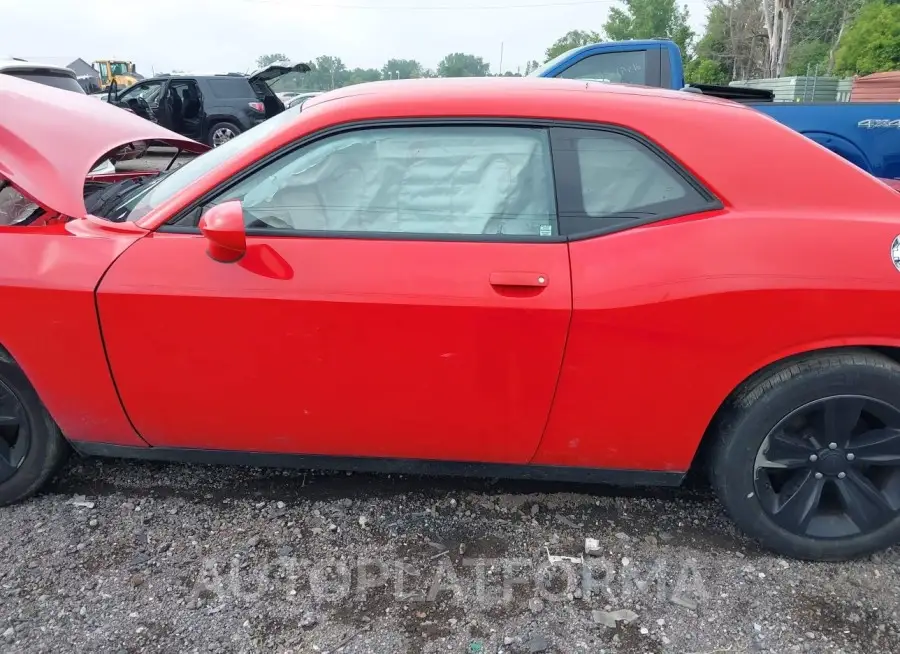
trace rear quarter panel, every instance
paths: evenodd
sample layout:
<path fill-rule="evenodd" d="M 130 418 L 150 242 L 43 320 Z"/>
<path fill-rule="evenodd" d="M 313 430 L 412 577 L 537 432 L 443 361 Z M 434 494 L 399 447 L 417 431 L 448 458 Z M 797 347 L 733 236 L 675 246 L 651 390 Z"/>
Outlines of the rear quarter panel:
<path fill-rule="evenodd" d="M 606 468 L 687 471 L 701 439 L 721 403 L 752 373 L 784 357 L 822 348 L 855 345 L 900 345 L 900 274 L 891 263 L 891 242 L 900 232 L 900 220 L 883 217 L 854 221 L 837 215 L 756 213 L 724 211 L 669 221 L 570 244 L 574 306 L 573 319 L 558 390 L 545 437 L 532 463 Z"/>

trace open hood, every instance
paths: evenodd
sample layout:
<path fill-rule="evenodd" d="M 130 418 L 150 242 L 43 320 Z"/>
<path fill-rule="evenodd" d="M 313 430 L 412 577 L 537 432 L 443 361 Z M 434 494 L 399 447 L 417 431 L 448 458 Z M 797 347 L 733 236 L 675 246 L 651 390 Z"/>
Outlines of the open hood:
<path fill-rule="evenodd" d="M 68 216 L 80 218 L 87 214 L 82 196 L 85 179 L 95 165 L 113 151 L 133 143 L 157 141 L 194 153 L 206 152 L 208 147 L 141 118 L 134 114 L 90 97 L 0 74 L 0 175 L 10 181 L 18 190 L 46 208 Z"/>
<path fill-rule="evenodd" d="M 278 62 L 269 65 L 257 70 L 250 74 L 249 79 L 251 82 L 260 81 L 268 83 L 273 81 L 284 75 L 291 73 L 303 73 L 310 72 L 311 68 L 308 64 L 304 63 Z"/>

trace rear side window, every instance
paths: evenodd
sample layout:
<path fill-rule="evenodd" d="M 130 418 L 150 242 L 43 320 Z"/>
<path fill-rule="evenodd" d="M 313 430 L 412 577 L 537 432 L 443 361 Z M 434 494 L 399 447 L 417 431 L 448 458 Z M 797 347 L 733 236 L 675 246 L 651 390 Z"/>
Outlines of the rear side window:
<path fill-rule="evenodd" d="M 568 234 L 596 232 L 642 222 L 688 214 L 711 209 L 716 204 L 712 198 L 661 154 L 633 136 L 611 131 L 559 127 L 552 132 L 554 155 L 558 171 L 557 180 L 560 191 L 559 203 L 561 230 Z"/>
<path fill-rule="evenodd" d="M 62 73 L 56 73 L 48 71 L 4 71 L 4 74 L 60 89 L 74 92 L 84 94 L 84 90 L 75 77 Z"/>
<path fill-rule="evenodd" d="M 609 52 L 592 55 L 582 59 L 560 73 L 557 77 L 572 79 L 586 79 L 617 83 L 622 83 L 657 86 L 659 77 L 658 52 L 653 51 L 654 58 L 647 50 L 642 51 Z"/>
<path fill-rule="evenodd" d="M 246 78 L 238 77 L 223 77 L 208 80 L 208 85 L 213 95 L 218 98 L 233 99 L 255 98 L 256 96 Z"/>

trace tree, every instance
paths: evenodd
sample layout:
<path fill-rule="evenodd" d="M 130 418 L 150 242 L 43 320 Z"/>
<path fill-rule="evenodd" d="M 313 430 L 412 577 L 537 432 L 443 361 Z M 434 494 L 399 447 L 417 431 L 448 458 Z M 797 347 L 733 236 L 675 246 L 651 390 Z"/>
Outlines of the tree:
<path fill-rule="evenodd" d="M 791 48 L 784 74 L 791 76 L 818 75 L 827 74 L 829 67 L 829 54 L 831 49 L 828 43 L 819 39 L 811 39 L 796 43 Z"/>
<path fill-rule="evenodd" d="M 751 79 L 763 75 L 767 52 L 760 0 L 711 0 L 705 33 L 698 41 L 693 53 L 700 61 L 693 65 L 689 60 L 685 67 L 698 74 L 702 69 L 704 75 L 714 73 L 709 64 L 701 66 L 704 59 L 718 63 L 726 73 L 729 80 Z"/>
<path fill-rule="evenodd" d="M 391 59 L 382 67 L 381 71 L 383 78 L 396 78 L 403 79 L 418 78 L 423 76 L 423 67 L 418 61 L 411 59 Z"/>
<path fill-rule="evenodd" d="M 783 75 L 787 65 L 793 25 L 796 16 L 795 11 L 796 0 L 762 0 L 763 21 L 768 43 L 766 74 L 771 77 L 778 77 Z"/>
<path fill-rule="evenodd" d="M 307 74 L 310 79 L 311 86 L 321 90 L 329 90 L 343 86 L 347 80 L 347 71 L 346 67 L 339 57 L 323 55 L 316 58 L 315 62 L 313 63 L 311 72 Z"/>
<path fill-rule="evenodd" d="M 538 68 L 539 68 L 539 64 L 536 60 L 532 60 L 526 63 L 525 71 L 525 75 L 527 75 Z"/>
<path fill-rule="evenodd" d="M 791 39 L 791 48 L 788 57 L 787 74 L 806 74 L 807 68 L 817 66 L 827 74 L 831 74 L 834 68 L 836 50 L 846 28 L 855 18 L 865 0 L 817 0 L 804 2 L 795 16 Z"/>
<path fill-rule="evenodd" d="M 267 54 L 259 56 L 256 61 L 258 68 L 262 68 L 274 63 L 282 61 L 288 61 L 288 57 L 282 53 L 274 53 L 272 54 Z"/>
<path fill-rule="evenodd" d="M 686 5 L 679 9 L 676 0 L 619 0 L 624 4 L 624 8 L 614 7 L 609 10 L 607 21 L 604 26 L 605 33 L 613 41 L 633 39 L 667 38 L 677 43 L 684 57 L 688 57 L 694 34 L 688 23 L 689 13 Z"/>
<path fill-rule="evenodd" d="M 888 4 L 882 0 L 877 0 L 864 6 L 860 11 L 856 19 L 845 29 L 836 53 L 836 71 L 842 74 L 856 74 L 863 75 L 900 68 L 900 4 L 892 3 Z"/>
<path fill-rule="evenodd" d="M 556 40 L 545 52 L 545 62 L 550 60 L 574 48 L 598 42 L 602 40 L 601 35 L 593 31 L 572 30 Z M 531 71 L 526 68 L 526 73 Z M 534 68 L 538 67 L 535 64 Z"/>
<path fill-rule="evenodd" d="M 486 76 L 489 72 L 489 64 L 485 62 L 482 58 L 474 55 L 457 52 L 449 54 L 442 59 L 438 65 L 437 74 L 441 77 L 481 77 Z"/>
<path fill-rule="evenodd" d="M 371 69 L 355 68 L 346 72 L 346 74 L 341 76 L 341 86 L 347 86 L 355 84 L 377 81 L 382 80 L 382 73 L 379 69 L 369 68 Z"/>
<path fill-rule="evenodd" d="M 712 59 L 703 59 L 694 57 L 685 66 L 685 79 L 687 83 L 694 84 L 702 84 L 725 85 L 730 81 L 728 72 L 720 62 Z"/>

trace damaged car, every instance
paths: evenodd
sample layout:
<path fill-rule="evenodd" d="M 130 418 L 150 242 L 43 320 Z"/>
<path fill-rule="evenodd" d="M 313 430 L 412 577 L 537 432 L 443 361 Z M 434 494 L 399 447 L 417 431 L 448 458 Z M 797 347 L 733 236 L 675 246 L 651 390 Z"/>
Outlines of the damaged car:
<path fill-rule="evenodd" d="M 233 73 L 206 75 L 177 75 L 147 79 L 123 90 L 111 87 L 107 101 L 117 106 L 129 109 L 138 115 L 179 134 L 213 147 L 217 147 L 285 110 L 285 103 L 269 85 L 286 75 L 309 72 L 310 66 L 304 63 L 277 63 L 265 67 L 248 76 Z"/>
<path fill-rule="evenodd" d="M 60 468 L 68 453 L 158 460 L 676 486 L 691 472 L 706 475 L 726 511 L 743 531 L 783 555 L 821 561 L 859 557 L 900 543 L 900 195 L 859 168 L 761 113 L 732 102 L 677 91 L 539 78 L 479 78 L 384 81 L 338 89 L 281 114 L 173 170 L 85 192 L 84 176 L 97 159 L 122 143 L 151 139 L 198 152 L 205 146 L 87 96 L 61 109 L 58 91 L 0 75 L 1 126 L 0 177 L 43 212 L 28 224 L 0 227 L 0 305 L 15 312 L 0 323 L 0 505 L 34 495 Z"/>

